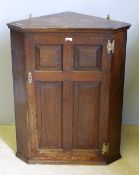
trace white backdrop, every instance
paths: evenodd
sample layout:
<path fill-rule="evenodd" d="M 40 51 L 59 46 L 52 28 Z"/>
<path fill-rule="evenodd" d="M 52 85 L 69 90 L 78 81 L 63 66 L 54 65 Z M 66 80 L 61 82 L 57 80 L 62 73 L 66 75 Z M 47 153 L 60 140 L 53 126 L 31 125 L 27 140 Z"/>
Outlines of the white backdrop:
<path fill-rule="evenodd" d="M 6 25 L 6 23 L 17 20 L 28 18 L 28 14 L 31 13 L 34 17 L 58 12 L 67 11 L 71 11 L 102 17 L 106 17 L 107 14 L 110 14 L 112 19 L 118 20 L 131 23 L 132 25 L 128 32 L 127 49 L 127 58 L 126 65 L 125 84 L 124 99 L 123 114 L 123 122 L 131 124 L 138 123 L 139 125 L 139 62 L 139 4 L 139 0 L 95 0 L 57 0 L 38 0 L 40 1 L 28 0 L 21 1 L 17 0 L 0 0 L 0 123 L 14 123 L 14 104 L 13 99 L 12 76 L 11 64 L 10 45 L 10 39 L 9 30 Z"/>

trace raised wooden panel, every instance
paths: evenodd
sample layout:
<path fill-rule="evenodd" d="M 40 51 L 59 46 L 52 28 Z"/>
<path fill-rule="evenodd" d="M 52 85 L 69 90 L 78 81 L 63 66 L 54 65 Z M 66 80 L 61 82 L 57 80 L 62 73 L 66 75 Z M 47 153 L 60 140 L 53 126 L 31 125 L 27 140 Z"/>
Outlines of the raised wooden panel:
<path fill-rule="evenodd" d="M 37 126 L 38 140 L 39 148 L 61 148 L 62 143 L 61 136 L 61 130 L 62 110 L 62 82 L 37 82 L 36 85 L 36 90 L 37 98 L 36 96 L 37 108 Z"/>
<path fill-rule="evenodd" d="M 35 48 L 35 54 L 34 58 L 35 56 L 36 68 L 38 70 L 62 70 L 62 45 L 36 45 Z"/>
<path fill-rule="evenodd" d="M 73 130 L 73 147 L 79 149 L 97 149 L 98 145 L 98 131 L 99 109 L 100 89 L 100 84 L 97 82 L 74 82 L 74 111 Z"/>
<path fill-rule="evenodd" d="M 101 45 L 87 45 L 89 46 L 83 45 L 75 45 L 74 47 L 73 54 L 74 66 L 73 64 L 74 70 L 81 70 L 85 71 L 92 70 L 99 70 L 101 67 L 102 48 Z"/>

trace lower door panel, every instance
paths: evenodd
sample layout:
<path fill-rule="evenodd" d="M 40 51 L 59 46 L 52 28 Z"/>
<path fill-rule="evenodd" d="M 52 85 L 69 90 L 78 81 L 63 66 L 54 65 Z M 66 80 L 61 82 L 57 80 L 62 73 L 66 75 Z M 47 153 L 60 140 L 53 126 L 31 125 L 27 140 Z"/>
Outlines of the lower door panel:
<path fill-rule="evenodd" d="M 75 82 L 74 85 L 74 114 L 73 119 L 74 117 L 73 126 L 74 130 L 73 131 L 73 139 L 74 137 L 73 144 L 73 148 L 78 149 L 97 149 L 98 147 L 98 138 L 99 114 L 99 109 L 100 89 L 100 84 L 97 82 Z"/>
<path fill-rule="evenodd" d="M 58 149 L 62 147 L 62 125 L 61 127 L 62 121 L 62 82 L 37 82 L 36 85 L 36 94 L 37 100 L 36 98 L 37 106 L 37 128 L 38 144 L 38 148 L 41 149 L 50 149 L 55 148 L 53 149 Z"/>

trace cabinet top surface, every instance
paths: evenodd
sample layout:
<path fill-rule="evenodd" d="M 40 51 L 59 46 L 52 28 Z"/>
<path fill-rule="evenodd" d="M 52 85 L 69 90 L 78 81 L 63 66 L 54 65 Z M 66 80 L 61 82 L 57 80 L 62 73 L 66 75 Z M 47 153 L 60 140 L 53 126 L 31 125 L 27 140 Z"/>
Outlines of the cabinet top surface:
<path fill-rule="evenodd" d="M 28 32 L 35 31 L 43 30 L 44 31 L 55 29 L 84 29 L 111 30 L 115 30 L 123 28 L 129 28 L 131 24 L 127 23 L 121 22 L 103 18 L 91 16 L 73 12 L 63 12 L 61 13 L 57 13 L 55 14 L 38 17 L 35 17 L 24 20 L 17 21 L 9 23 L 8 22 L 8 27 L 12 29 L 24 31 Z"/>

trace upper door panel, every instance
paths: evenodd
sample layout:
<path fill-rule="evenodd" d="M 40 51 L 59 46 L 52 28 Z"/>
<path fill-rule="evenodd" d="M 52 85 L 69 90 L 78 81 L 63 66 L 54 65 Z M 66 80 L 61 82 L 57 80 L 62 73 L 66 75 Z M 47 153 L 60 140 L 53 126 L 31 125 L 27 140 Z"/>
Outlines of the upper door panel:
<path fill-rule="evenodd" d="M 100 45 L 74 45 L 73 52 L 73 66 L 74 70 L 87 71 L 99 70 L 101 69 L 101 65 L 102 59 L 101 60 L 102 54 L 102 46 Z"/>
<path fill-rule="evenodd" d="M 58 70 L 62 70 L 62 45 L 54 45 L 46 44 L 42 45 L 37 44 L 34 48 L 34 54 L 35 64 L 36 70 L 45 70 L 50 71 L 48 70 L 53 70 L 57 71 Z"/>

